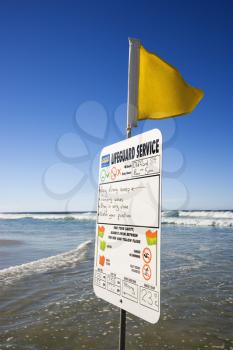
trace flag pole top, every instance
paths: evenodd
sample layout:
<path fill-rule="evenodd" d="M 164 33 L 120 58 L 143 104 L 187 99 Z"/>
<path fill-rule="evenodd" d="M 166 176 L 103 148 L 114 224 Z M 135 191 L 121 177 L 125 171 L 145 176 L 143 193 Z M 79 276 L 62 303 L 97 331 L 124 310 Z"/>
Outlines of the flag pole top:
<path fill-rule="evenodd" d="M 129 42 L 129 46 L 130 45 L 137 47 L 137 48 L 140 47 L 141 43 L 142 42 L 138 39 L 136 38 L 132 38 L 130 37 L 128 38 Z"/>

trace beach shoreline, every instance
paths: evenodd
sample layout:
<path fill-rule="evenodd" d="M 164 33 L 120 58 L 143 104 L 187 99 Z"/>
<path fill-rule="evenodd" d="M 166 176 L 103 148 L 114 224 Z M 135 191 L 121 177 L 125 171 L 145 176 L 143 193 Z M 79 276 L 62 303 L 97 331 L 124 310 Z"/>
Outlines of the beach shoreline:
<path fill-rule="evenodd" d="M 93 292 L 93 264 L 95 232 L 95 214 L 79 213 L 74 220 L 67 220 L 64 216 L 57 219 L 44 217 L 40 219 L 36 218 L 0 219 L 0 240 L 8 244 L 1 246 L 1 251 L 7 253 L 0 255 L 0 350 L 14 349 L 16 350 L 35 349 L 63 350 L 117 348 L 118 344 L 119 310 L 96 297 Z M 233 345 L 232 330 L 233 319 L 232 272 L 229 262 L 232 258 L 233 231 L 232 227 L 164 224 L 162 228 L 161 295 L 161 317 L 158 324 L 152 325 L 129 314 L 127 316 L 127 349 L 174 349 L 178 350 L 216 348 L 230 349 Z M 10 244 L 12 242 L 24 242 L 24 244 Z"/>

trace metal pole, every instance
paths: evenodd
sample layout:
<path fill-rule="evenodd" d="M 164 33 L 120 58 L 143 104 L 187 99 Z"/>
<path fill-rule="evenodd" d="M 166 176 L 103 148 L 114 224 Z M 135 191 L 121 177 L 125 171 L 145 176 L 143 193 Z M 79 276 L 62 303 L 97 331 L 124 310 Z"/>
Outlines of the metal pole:
<path fill-rule="evenodd" d="M 119 350 L 125 350 L 125 346 L 126 330 L 126 311 L 122 309 L 120 309 L 120 323 L 119 340 Z M 127 127 L 126 132 L 127 130 L 127 137 L 125 138 L 130 138 L 131 136 L 131 129 L 132 129 L 130 124 L 128 124 Z"/>
<path fill-rule="evenodd" d="M 126 330 L 126 311 L 122 309 L 120 311 L 120 326 L 119 343 L 119 350 L 125 350 L 125 346 Z"/>
<path fill-rule="evenodd" d="M 126 328 L 126 311 L 122 309 L 120 309 L 120 324 L 119 341 L 119 350 L 125 350 L 125 346 Z M 127 137 L 125 138 L 130 138 L 131 136 L 131 126 L 129 123 L 126 130 L 127 132 Z"/>
<path fill-rule="evenodd" d="M 139 52 L 140 42 L 139 40 L 130 38 L 129 41 L 129 55 L 128 78 L 128 92 L 127 115 L 127 138 L 131 138 L 131 132 L 132 128 L 137 126 L 136 116 L 137 94 L 138 80 L 139 58 Z M 120 320 L 119 343 L 119 350 L 125 350 L 126 328 L 126 312 L 124 309 L 120 309 Z"/>
<path fill-rule="evenodd" d="M 127 130 L 126 128 L 127 134 L 127 138 L 130 138 L 131 136 L 131 132 L 132 128 L 131 130 L 131 125 L 128 125 Z"/>
<path fill-rule="evenodd" d="M 128 74 L 128 89 L 127 112 L 127 127 L 129 128 L 136 127 L 137 125 L 137 107 L 138 91 L 139 69 L 140 53 L 139 55 L 140 47 L 140 40 L 131 38 L 129 38 L 129 51 Z"/>

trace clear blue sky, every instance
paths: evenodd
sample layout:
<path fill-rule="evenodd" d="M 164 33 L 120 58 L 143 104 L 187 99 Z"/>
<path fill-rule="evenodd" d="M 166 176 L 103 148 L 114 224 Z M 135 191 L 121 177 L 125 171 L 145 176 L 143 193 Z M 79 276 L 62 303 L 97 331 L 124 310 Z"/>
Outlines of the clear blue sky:
<path fill-rule="evenodd" d="M 233 163 L 232 159 L 233 141 L 233 67 L 232 25 L 233 1 L 218 1 L 197 0 L 183 1 L 49 1 L 8 1 L 0 3 L 0 164 L 0 211 L 53 210 L 93 210 L 95 206 L 96 155 L 102 146 L 119 140 L 123 138 L 113 122 L 115 116 L 120 118 L 119 127 L 125 126 L 124 108 L 118 107 L 127 100 L 128 36 L 140 38 L 146 48 L 153 51 L 178 68 L 186 81 L 205 90 L 205 97 L 192 114 L 184 117 L 176 118 L 175 125 L 172 120 L 142 124 L 134 133 L 154 127 L 161 127 L 167 139 L 175 126 L 175 133 L 165 145 L 164 168 L 170 170 L 164 176 L 164 206 L 175 209 L 179 207 L 203 209 L 233 209 Z M 77 187 L 77 181 L 83 177 L 79 173 L 84 174 L 85 183 Z M 108 122 L 106 132 L 103 136 L 106 114 Z M 92 134 L 89 138 L 83 130 Z M 91 137 L 98 136 L 101 140 Z"/>

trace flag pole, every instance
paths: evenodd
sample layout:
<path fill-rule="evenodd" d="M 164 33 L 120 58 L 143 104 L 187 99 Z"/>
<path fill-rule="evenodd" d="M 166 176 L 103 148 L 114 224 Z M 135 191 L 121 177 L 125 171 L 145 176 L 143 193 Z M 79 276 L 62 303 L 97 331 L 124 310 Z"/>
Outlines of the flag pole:
<path fill-rule="evenodd" d="M 129 50 L 128 73 L 128 90 L 127 113 L 127 138 L 131 137 L 131 130 L 132 128 L 137 126 L 137 108 L 138 90 L 139 68 L 139 58 L 140 40 L 132 38 L 129 38 Z"/>
<path fill-rule="evenodd" d="M 131 132 L 132 128 L 137 126 L 137 107 L 138 87 L 139 65 L 139 55 L 140 41 L 137 39 L 129 38 L 129 52 L 128 75 L 128 90 L 127 113 L 127 138 L 131 138 Z M 125 350 L 126 326 L 126 311 L 120 307 L 120 320 L 119 343 L 119 350 Z"/>

